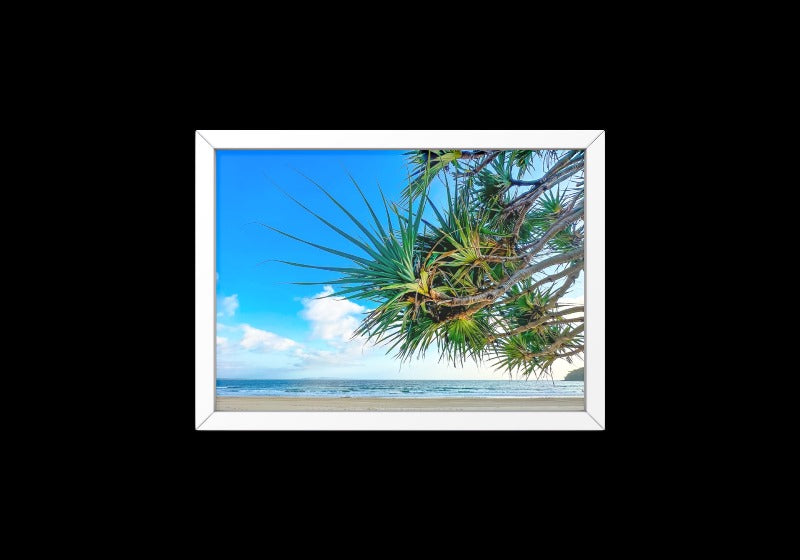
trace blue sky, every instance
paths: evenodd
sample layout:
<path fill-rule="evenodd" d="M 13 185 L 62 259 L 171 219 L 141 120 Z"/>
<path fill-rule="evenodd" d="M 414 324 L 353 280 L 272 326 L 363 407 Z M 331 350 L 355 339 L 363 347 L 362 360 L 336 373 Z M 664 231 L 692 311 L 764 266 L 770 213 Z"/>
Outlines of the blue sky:
<path fill-rule="evenodd" d="M 378 181 L 389 200 L 397 200 L 409 172 L 401 150 L 217 150 L 217 239 L 216 254 L 217 280 L 217 378 L 289 378 L 328 377 L 379 379 L 503 379 L 507 374 L 494 371 L 489 365 L 466 364 L 462 369 L 440 363 L 434 348 L 425 358 L 401 364 L 382 348 L 350 340 L 350 335 L 366 310 L 375 306 L 374 302 L 314 297 L 336 291 L 331 286 L 296 286 L 289 282 L 314 282 L 335 279 L 336 273 L 290 266 L 270 260 L 275 259 L 318 265 L 349 266 L 349 261 L 283 236 L 260 225 L 267 224 L 298 237 L 347 252 L 357 252 L 352 245 L 293 202 L 280 189 L 350 234 L 358 231 L 349 219 L 298 170 L 320 184 L 357 218 L 371 224 L 371 217 L 347 173 L 352 175 L 374 207 L 383 209 L 377 186 Z M 584 364 L 579 360 L 554 368 L 554 379 L 562 378 L 569 371 Z M 436 203 L 444 199 L 444 188 L 434 183 L 431 196 Z M 582 298 L 582 276 L 567 296 Z"/>

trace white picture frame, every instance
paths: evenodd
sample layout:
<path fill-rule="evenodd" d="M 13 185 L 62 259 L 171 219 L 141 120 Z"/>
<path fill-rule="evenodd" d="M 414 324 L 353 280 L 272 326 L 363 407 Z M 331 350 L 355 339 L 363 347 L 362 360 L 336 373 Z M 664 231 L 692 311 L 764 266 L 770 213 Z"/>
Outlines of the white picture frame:
<path fill-rule="evenodd" d="M 583 430 L 605 430 L 605 131 L 601 130 L 337 130 L 197 130 L 195 139 L 195 430 Z M 215 362 L 216 222 L 216 149 L 404 149 L 433 146 L 458 147 L 585 149 L 586 214 L 585 302 L 585 411 L 573 412 L 298 412 L 224 412 L 215 410 L 216 392 Z"/>

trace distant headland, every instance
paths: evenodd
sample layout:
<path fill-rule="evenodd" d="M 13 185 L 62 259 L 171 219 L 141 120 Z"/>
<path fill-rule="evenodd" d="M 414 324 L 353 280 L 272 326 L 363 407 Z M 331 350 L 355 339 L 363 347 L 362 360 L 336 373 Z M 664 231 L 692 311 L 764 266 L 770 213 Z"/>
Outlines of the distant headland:
<path fill-rule="evenodd" d="M 566 381 L 584 381 L 584 366 L 576 369 L 569 372 L 564 379 Z"/>

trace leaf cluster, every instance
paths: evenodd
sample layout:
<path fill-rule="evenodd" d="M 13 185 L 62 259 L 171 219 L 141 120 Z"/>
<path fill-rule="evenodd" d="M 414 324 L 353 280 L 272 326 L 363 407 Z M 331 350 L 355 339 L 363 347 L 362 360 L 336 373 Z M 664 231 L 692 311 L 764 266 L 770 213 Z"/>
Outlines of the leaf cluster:
<path fill-rule="evenodd" d="M 389 202 L 380 188 L 381 206 L 378 213 L 354 179 L 350 177 L 363 200 L 372 220 L 364 224 L 320 185 L 311 181 L 344 213 L 359 233 L 349 233 L 295 200 L 300 206 L 354 246 L 353 252 L 342 251 L 272 228 L 277 232 L 349 261 L 350 266 L 332 266 L 281 261 L 289 265 L 325 270 L 339 275 L 327 281 L 297 283 L 338 285 L 335 295 L 376 303 L 354 334 L 384 345 L 402 360 L 423 356 L 434 346 L 442 359 L 459 366 L 469 359 L 526 376 L 545 374 L 557 359 L 569 360 L 583 350 L 582 310 L 566 315 L 559 313 L 566 307 L 559 302 L 582 269 L 583 226 L 582 152 L 545 150 L 416 150 L 405 153 L 411 170 L 400 203 Z M 538 171 L 545 180 L 549 169 L 568 165 L 577 170 L 573 175 L 554 184 L 525 179 Z M 439 209 L 430 196 L 435 177 L 441 177 L 447 204 Z M 539 264 L 560 255 L 566 256 L 545 269 Z"/>

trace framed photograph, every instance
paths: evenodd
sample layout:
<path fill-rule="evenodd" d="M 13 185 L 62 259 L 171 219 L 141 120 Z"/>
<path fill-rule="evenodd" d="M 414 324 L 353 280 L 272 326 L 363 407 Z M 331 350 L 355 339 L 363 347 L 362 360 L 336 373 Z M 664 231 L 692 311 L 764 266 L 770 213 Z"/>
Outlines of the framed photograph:
<path fill-rule="evenodd" d="M 269 131 L 197 130 L 195 138 L 195 429 L 202 430 L 605 430 L 605 131 L 599 130 L 416 131 L 412 130 Z"/>

